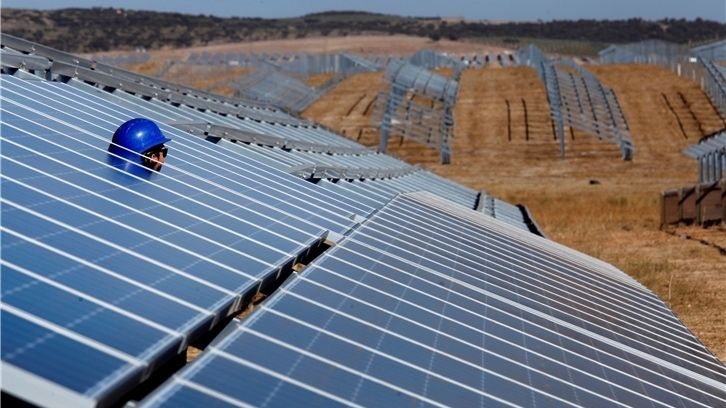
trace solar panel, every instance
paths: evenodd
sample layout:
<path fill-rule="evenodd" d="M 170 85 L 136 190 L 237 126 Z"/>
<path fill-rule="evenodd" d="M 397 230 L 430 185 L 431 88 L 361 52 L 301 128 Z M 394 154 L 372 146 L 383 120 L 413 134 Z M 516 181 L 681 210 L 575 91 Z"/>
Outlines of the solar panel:
<path fill-rule="evenodd" d="M 336 183 L 323 183 L 318 185 L 326 189 L 349 197 L 353 197 L 357 200 L 364 200 L 365 205 L 380 208 L 401 192 L 429 191 L 473 209 L 477 198 L 477 193 L 473 190 L 446 182 L 433 174 L 422 170 L 407 175 L 389 179 L 357 181 L 340 181 Z"/>
<path fill-rule="evenodd" d="M 144 407 L 190 406 L 180 395 L 239 406 L 342 405 L 357 406 L 619 406 L 718 406 L 726 403 L 726 368 L 709 353 L 658 298 L 631 278 L 611 266 L 430 195 L 418 193 L 398 196 L 338 245 L 318 259 L 258 310 L 140 405 Z"/>
<path fill-rule="evenodd" d="M 616 96 L 612 90 L 602 85 L 597 78 L 581 66 L 569 60 L 552 61 L 533 45 L 518 50 L 516 60 L 537 70 L 546 87 L 552 116 L 557 137 L 560 142 L 560 156 L 564 159 L 564 125 L 568 126 L 617 143 L 622 153 L 623 160 L 631 160 L 634 149 L 628 126 Z"/>
<path fill-rule="evenodd" d="M 689 147 L 683 151 L 684 154 L 692 158 L 699 158 L 713 152 L 722 151 L 726 150 L 726 132 L 720 132 L 709 138 L 703 140 Z"/>
<path fill-rule="evenodd" d="M 445 54 L 438 53 L 432 50 L 426 49 L 422 49 L 409 58 L 409 62 L 417 66 L 423 67 L 429 70 L 432 70 L 443 67 L 448 67 L 453 69 L 453 77 L 458 79 L 463 71 L 467 66 L 466 64 Z"/>
<path fill-rule="evenodd" d="M 400 87 L 404 89 L 412 89 L 433 99 L 443 101 L 450 105 L 454 105 L 458 91 L 458 82 L 405 61 L 390 62 L 386 72 L 386 76 L 393 86 Z"/>
<path fill-rule="evenodd" d="M 380 127 L 379 151 L 386 152 L 391 135 L 395 134 L 439 150 L 442 164 L 450 163 L 450 150 L 449 141 L 453 126 L 453 116 L 451 111 L 456 101 L 458 90 L 458 81 L 432 72 L 406 61 L 393 61 L 388 64 L 385 77 L 391 86 L 390 91 L 378 93 L 371 119 Z M 418 98 L 413 98 L 417 95 L 429 100 L 430 106 Z"/>
<path fill-rule="evenodd" d="M 254 73 L 245 76 L 233 83 L 237 92 L 251 99 L 260 101 L 296 112 L 301 112 L 321 96 L 323 92 L 315 87 L 309 86 L 301 80 L 288 75 L 282 71 L 280 66 L 268 67 L 272 63 L 266 62 L 264 66 L 258 67 Z"/>
<path fill-rule="evenodd" d="M 127 172 L 110 164 L 107 149 L 111 134 L 120 123 L 134 113 L 61 84 L 38 81 L 22 81 L 2 74 L 2 233 L 3 390 L 40 405 L 90 406 L 109 404 L 138 384 L 166 360 L 184 350 L 188 342 L 211 330 L 222 318 L 238 311 L 259 290 L 280 277 L 295 261 L 326 239 L 338 239 L 356 224 L 345 203 L 331 201 L 302 180 L 263 165 L 230 156 L 230 151 L 162 125 L 173 152 L 161 173 Z"/>

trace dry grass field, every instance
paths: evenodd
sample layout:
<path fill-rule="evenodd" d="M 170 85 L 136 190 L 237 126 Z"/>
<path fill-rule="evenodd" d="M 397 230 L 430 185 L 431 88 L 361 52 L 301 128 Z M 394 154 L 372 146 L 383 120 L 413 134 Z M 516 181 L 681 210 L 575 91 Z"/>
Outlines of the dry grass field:
<path fill-rule="evenodd" d="M 652 66 L 591 66 L 592 71 L 607 85 L 615 90 L 630 126 L 636 149 L 633 162 L 622 162 L 618 147 L 577 131 L 570 133 L 566 145 L 567 160 L 559 160 L 559 147 L 553 135 L 544 86 L 533 70 L 521 67 L 464 71 L 455 114 L 455 139 L 452 165 L 439 165 L 437 152 L 408 141 L 392 140 L 388 151 L 410 162 L 420 163 L 438 173 L 476 189 L 480 189 L 506 200 L 527 205 L 548 237 L 613 264 L 635 277 L 663 298 L 694 333 L 722 360 L 726 360 L 726 259 L 717 246 L 724 247 L 726 231 L 721 228 L 682 227 L 666 231 L 659 230 L 659 193 L 665 189 L 693 183 L 696 177 L 696 163 L 679 152 L 696 141 L 704 134 L 723 127 L 723 123 L 697 85 L 660 68 Z M 310 107 L 304 114 L 368 145 L 377 145 L 377 136 L 362 108 L 385 86 L 381 74 L 360 74 L 345 81 Z"/>
<path fill-rule="evenodd" d="M 357 74 L 343 81 L 325 95 L 318 101 L 314 103 L 303 113 L 304 117 L 312 118 L 322 124 L 366 145 L 371 146 L 376 145 L 378 138 L 378 129 L 371 124 L 370 114 L 379 91 L 386 88 L 383 71 Z"/>
<path fill-rule="evenodd" d="M 423 48 L 456 53 L 475 52 L 482 52 L 497 53 L 506 50 L 506 48 L 494 45 L 490 45 L 467 41 L 452 41 L 444 39 L 434 42 L 427 38 L 402 35 L 360 35 L 341 37 L 314 37 L 299 39 L 274 40 L 223 44 L 187 48 L 155 50 L 148 52 L 153 59 L 186 59 L 192 52 L 223 53 L 288 53 L 292 52 L 325 53 L 352 52 L 361 53 L 403 55 L 411 54 Z M 114 56 L 127 53 L 126 51 L 110 51 L 94 55 L 107 55 Z"/>

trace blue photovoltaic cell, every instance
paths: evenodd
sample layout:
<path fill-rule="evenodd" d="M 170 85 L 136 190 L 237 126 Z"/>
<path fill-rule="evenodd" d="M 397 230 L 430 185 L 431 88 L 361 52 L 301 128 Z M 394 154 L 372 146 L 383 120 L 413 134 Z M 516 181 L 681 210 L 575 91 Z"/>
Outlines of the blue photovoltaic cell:
<path fill-rule="evenodd" d="M 129 355 L 141 358 L 149 351 L 149 345 L 156 344 L 158 348 L 165 347 L 177 351 L 182 340 L 180 336 L 174 336 L 132 318 L 110 310 L 97 303 L 91 302 L 58 288 L 39 281 L 32 277 L 21 273 L 10 267 L 3 267 L 2 286 L 3 304 L 15 307 L 36 316 L 42 316 L 44 320 L 63 327 L 71 327 L 77 333 L 112 347 Z"/>
<path fill-rule="evenodd" d="M 519 406 L 720 406 L 726 401 L 723 366 L 687 330 L 656 296 L 616 269 L 466 209 L 424 194 L 398 196 L 337 246 L 316 261 L 257 312 L 209 350 L 206 355 L 143 402 L 143 406 L 155 406 L 173 398 L 179 384 L 202 385 L 213 394 L 258 406 L 257 396 L 241 390 L 248 379 L 273 374 L 279 387 L 265 399 L 265 406 L 285 406 L 300 393 L 289 384 L 303 384 L 324 398 L 368 406 L 435 405 L 454 406 L 484 406 L 508 404 Z M 254 372 L 231 379 L 226 373 L 252 367 Z"/>
<path fill-rule="evenodd" d="M 102 387 L 104 382 L 110 381 L 127 385 L 140 379 L 142 372 L 141 368 L 76 341 L 17 316 L 3 309 L 1 313 L 1 322 L 3 330 L 2 355 L 3 364 L 8 364 L 79 393 L 90 393 Z"/>
<path fill-rule="evenodd" d="M 180 388 L 171 393 L 169 398 L 161 402 L 160 401 L 160 406 L 172 408 L 194 408 L 198 407 L 213 408 L 234 408 L 239 406 L 232 403 L 228 403 L 197 390 L 181 386 Z"/>
<path fill-rule="evenodd" d="M 131 313 L 177 331 L 193 333 L 211 324 L 213 315 L 201 313 L 197 306 L 172 297 L 164 292 L 157 292 L 153 286 L 146 285 L 142 282 L 130 280 L 121 280 L 110 271 L 88 265 L 84 265 L 73 259 L 35 244 L 4 231 L 2 237 L 3 261 L 13 265 L 19 265 L 37 275 L 66 287 L 70 287 L 91 297 L 118 306 Z M 197 290 L 200 296 L 194 302 L 201 303 L 199 299 L 210 297 L 209 304 L 219 302 L 219 294 L 215 297 L 206 294 L 200 286 Z"/>

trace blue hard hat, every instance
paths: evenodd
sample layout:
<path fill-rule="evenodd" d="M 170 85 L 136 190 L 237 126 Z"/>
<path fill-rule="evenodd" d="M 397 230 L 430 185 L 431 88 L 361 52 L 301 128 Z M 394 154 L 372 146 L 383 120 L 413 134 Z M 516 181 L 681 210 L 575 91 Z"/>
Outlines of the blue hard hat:
<path fill-rule="evenodd" d="M 143 118 L 136 118 L 123 123 L 115 132 L 108 150 L 113 153 L 135 162 L 142 163 L 142 154 L 155 147 L 172 140 L 164 136 L 159 128 L 153 121 Z"/>

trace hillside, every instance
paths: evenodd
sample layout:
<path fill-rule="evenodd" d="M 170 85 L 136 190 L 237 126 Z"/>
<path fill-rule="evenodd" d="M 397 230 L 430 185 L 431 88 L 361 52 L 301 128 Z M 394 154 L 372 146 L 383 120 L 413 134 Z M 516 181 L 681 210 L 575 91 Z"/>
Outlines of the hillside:
<path fill-rule="evenodd" d="M 71 9 L 56 10 L 2 9 L 2 31 L 69 52 L 94 52 L 121 49 L 157 49 L 167 47 L 176 48 L 235 42 L 322 36 L 341 36 L 367 34 L 401 34 L 440 39 L 495 42 L 516 48 L 522 42 L 528 42 L 533 38 L 562 41 L 593 42 L 592 52 L 609 43 L 619 43 L 649 39 L 662 39 L 684 44 L 701 42 L 726 37 L 726 25 L 717 22 L 698 20 L 693 21 L 679 20 L 646 21 L 639 19 L 608 21 L 587 20 L 490 23 L 479 21 L 452 21 L 439 18 L 405 17 L 359 12 L 327 12 L 286 19 L 236 18 L 222 18 L 213 16 L 155 12 L 107 8 Z"/>

